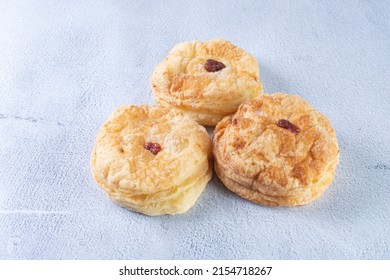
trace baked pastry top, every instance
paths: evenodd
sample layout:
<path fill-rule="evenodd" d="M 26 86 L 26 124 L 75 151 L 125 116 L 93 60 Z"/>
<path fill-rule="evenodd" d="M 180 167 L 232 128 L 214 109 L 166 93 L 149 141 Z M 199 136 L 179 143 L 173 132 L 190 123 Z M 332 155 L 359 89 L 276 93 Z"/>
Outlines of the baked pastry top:
<path fill-rule="evenodd" d="M 176 107 L 203 125 L 215 125 L 225 116 L 235 112 L 241 103 L 254 98 L 262 93 L 262 85 L 259 79 L 259 66 L 255 57 L 249 54 L 242 49 L 225 40 L 216 39 L 205 42 L 194 41 L 179 43 L 171 50 L 167 56 L 155 69 L 150 81 L 157 103 L 167 107 Z"/>
<path fill-rule="evenodd" d="M 269 205 L 293 206 L 306 204 L 318 198 L 329 185 L 333 179 L 339 158 L 339 151 L 335 132 L 326 116 L 319 113 L 300 97 L 283 93 L 277 93 L 270 95 L 263 95 L 240 106 L 235 114 L 225 117 L 216 127 L 213 140 L 213 151 L 215 158 L 215 169 L 218 176 L 227 187 L 241 196 L 254 202 Z"/>
<path fill-rule="evenodd" d="M 193 120 L 177 110 L 160 107 L 138 106 L 127 105 L 116 109 L 100 129 L 93 149 L 91 163 L 92 173 L 97 182 L 107 193 L 112 200 L 122 206 L 135 211 L 150 215 L 171 214 L 183 213 L 193 206 L 212 176 L 212 167 L 210 163 L 211 151 L 211 141 L 205 129 Z"/>

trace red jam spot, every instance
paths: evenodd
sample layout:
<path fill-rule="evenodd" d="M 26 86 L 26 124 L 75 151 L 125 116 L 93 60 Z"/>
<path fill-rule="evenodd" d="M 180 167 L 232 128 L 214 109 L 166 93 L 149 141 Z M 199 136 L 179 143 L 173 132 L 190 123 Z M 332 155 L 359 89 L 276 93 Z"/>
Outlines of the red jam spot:
<path fill-rule="evenodd" d="M 206 71 L 209 72 L 216 72 L 221 70 L 226 67 L 223 63 L 212 59 L 208 59 L 206 62 L 205 67 Z"/>
<path fill-rule="evenodd" d="M 159 143 L 158 143 L 149 142 L 144 145 L 144 148 L 148 150 L 154 155 L 156 155 L 161 151 L 161 147 Z"/>
<path fill-rule="evenodd" d="M 232 118 L 234 119 L 232 121 L 233 125 L 237 125 L 238 122 L 236 118 Z"/>
<path fill-rule="evenodd" d="M 283 119 L 280 119 L 277 124 L 278 126 L 282 128 L 287 129 L 291 132 L 297 135 L 298 133 L 299 135 L 300 130 L 299 128 L 287 120 Z"/>

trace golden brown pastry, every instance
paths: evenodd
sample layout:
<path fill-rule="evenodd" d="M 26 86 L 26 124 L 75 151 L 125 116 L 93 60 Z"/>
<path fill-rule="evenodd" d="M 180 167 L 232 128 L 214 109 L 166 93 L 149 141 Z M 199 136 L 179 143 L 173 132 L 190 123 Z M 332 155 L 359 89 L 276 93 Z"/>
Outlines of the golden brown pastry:
<path fill-rule="evenodd" d="M 156 68 L 151 78 L 151 85 L 157 103 L 166 107 L 179 109 L 203 125 L 215 125 L 225 116 L 235 112 L 241 103 L 254 98 L 262 93 L 262 85 L 259 79 L 259 67 L 255 58 L 240 48 L 225 40 L 215 39 L 206 42 L 194 41 L 180 43 L 171 50 L 168 55 Z"/>
<path fill-rule="evenodd" d="M 214 167 L 217 174 L 226 187 L 244 198 L 257 203 L 273 206 L 293 206 L 307 204 L 318 198 L 332 182 L 339 157 L 339 151 L 335 132 L 326 116 L 315 111 L 308 103 L 298 96 L 281 93 L 270 95 L 263 95 L 240 106 L 235 114 L 225 117 L 215 128 L 213 142 L 213 151 L 215 159 Z"/>
<path fill-rule="evenodd" d="M 128 105 L 117 108 L 103 125 L 98 133 L 95 146 L 92 153 L 91 166 L 93 175 L 97 182 L 114 202 L 131 210 L 150 215 L 173 214 L 183 213 L 193 206 L 212 176 L 212 167 L 210 163 L 211 151 L 211 141 L 205 129 L 193 120 L 179 111 L 161 107 L 137 106 Z"/>

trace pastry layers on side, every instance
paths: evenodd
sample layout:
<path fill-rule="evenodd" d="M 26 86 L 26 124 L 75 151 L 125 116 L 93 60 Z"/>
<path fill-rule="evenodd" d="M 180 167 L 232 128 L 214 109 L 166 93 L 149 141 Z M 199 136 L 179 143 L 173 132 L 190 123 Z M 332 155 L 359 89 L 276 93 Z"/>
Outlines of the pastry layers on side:
<path fill-rule="evenodd" d="M 195 204 L 212 175 L 211 154 L 211 141 L 205 129 L 189 117 L 184 115 L 179 111 L 161 107 L 137 106 L 128 105 L 117 108 L 100 129 L 92 153 L 91 164 L 92 174 L 97 182 L 114 202 L 131 210 L 149 215 L 174 214 L 184 213 Z"/>
<path fill-rule="evenodd" d="M 259 66 L 255 57 L 229 42 L 221 39 L 215 39 L 206 42 L 194 41 L 180 43 L 171 50 L 168 55 L 156 68 L 151 78 L 151 86 L 158 104 L 179 109 L 203 125 L 215 126 L 224 116 L 234 113 L 240 104 L 256 97 L 262 93 L 262 85 L 259 79 Z"/>
<path fill-rule="evenodd" d="M 234 115 L 227 116 L 216 126 L 213 139 L 213 153 L 215 158 L 214 167 L 218 176 L 228 189 L 253 202 L 271 206 L 294 206 L 307 204 L 318 198 L 327 188 L 334 178 L 336 166 L 339 160 L 339 150 L 335 132 L 327 117 L 313 109 L 307 102 L 298 96 L 282 93 L 277 93 L 270 95 L 261 95 L 260 97 L 242 104 Z"/>

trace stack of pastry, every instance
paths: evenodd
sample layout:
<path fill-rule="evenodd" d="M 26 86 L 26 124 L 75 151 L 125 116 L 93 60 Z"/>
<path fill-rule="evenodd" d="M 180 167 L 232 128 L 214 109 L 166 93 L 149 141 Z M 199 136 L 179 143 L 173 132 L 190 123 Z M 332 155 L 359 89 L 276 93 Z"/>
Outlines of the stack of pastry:
<path fill-rule="evenodd" d="M 114 202 L 131 210 L 150 215 L 183 213 L 193 206 L 204 189 L 212 174 L 211 149 L 213 150 L 215 171 L 227 188 L 248 200 L 265 205 L 278 206 L 291 206 L 307 204 L 320 196 L 333 180 L 339 156 L 336 135 L 328 119 L 316 111 L 300 97 L 281 93 L 270 95 L 263 94 L 258 62 L 249 53 L 225 40 L 217 39 L 205 42 L 195 41 L 177 44 L 156 68 L 150 81 L 158 106 L 124 106 L 116 110 L 100 129 L 92 155 L 92 172 L 96 180 Z M 213 149 L 205 128 L 201 125 L 216 126 L 213 139 Z"/>
<path fill-rule="evenodd" d="M 205 129 L 190 118 L 184 115 L 180 111 L 168 109 L 161 107 L 137 106 L 128 105 L 118 108 L 101 127 L 97 137 L 95 147 L 92 153 L 92 172 L 97 182 L 107 193 L 113 201 L 129 209 L 149 215 L 172 214 L 183 213 L 193 206 L 212 176 L 211 153 L 211 141 Z"/>
<path fill-rule="evenodd" d="M 151 84 L 157 104 L 170 108 L 175 108 L 179 109 L 203 125 L 214 126 L 225 116 L 234 113 L 240 104 L 257 97 L 262 93 L 262 85 L 259 79 L 259 66 L 255 57 L 236 46 L 225 40 L 216 39 L 205 42 L 196 41 L 180 43 L 171 50 L 168 55 L 156 68 L 151 79 Z"/>
<path fill-rule="evenodd" d="M 256 99 L 241 105 L 235 114 L 224 118 L 215 128 L 213 143 L 213 151 L 215 158 L 215 170 L 220 179 L 230 190 L 251 201 L 272 206 L 287 206 L 304 205 L 318 198 L 330 184 L 335 174 L 335 169 L 338 162 L 338 147 L 335 133 L 328 119 L 323 115 L 315 111 L 308 103 L 298 96 L 280 93 L 270 95 L 263 95 Z"/>

